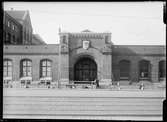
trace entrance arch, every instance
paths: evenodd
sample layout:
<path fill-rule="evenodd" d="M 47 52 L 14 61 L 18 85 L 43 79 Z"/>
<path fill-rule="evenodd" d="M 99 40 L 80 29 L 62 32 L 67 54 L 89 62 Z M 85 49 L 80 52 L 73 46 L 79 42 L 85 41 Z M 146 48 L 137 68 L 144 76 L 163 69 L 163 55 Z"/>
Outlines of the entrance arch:
<path fill-rule="evenodd" d="M 92 81 L 96 79 L 97 77 L 97 66 L 96 62 L 92 59 L 88 57 L 84 57 L 82 58 L 81 58 L 75 63 L 74 68 L 74 80 L 79 81 Z"/>

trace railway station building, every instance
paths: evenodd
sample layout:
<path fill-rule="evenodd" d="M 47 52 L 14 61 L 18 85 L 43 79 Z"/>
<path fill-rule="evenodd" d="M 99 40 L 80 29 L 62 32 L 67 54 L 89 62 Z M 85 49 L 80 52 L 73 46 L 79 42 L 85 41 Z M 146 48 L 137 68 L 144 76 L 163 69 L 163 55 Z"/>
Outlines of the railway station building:
<path fill-rule="evenodd" d="M 18 41 L 21 43 L 17 44 L 18 43 L 11 44 L 8 38 L 8 43 L 4 43 L 3 50 L 3 73 L 4 79 L 9 79 L 14 82 L 15 81 L 21 82 L 21 80 L 25 79 L 29 79 L 32 84 L 35 81 L 39 81 L 43 79 L 47 79 L 61 86 L 67 85 L 74 81 L 82 82 L 83 81 L 93 81 L 98 78 L 100 87 L 105 87 L 109 86 L 112 82 L 116 82 L 120 81 L 126 84 L 130 84 L 134 82 L 139 82 L 140 80 L 144 80 L 149 82 L 153 84 L 166 80 L 166 49 L 164 45 L 116 45 L 111 41 L 112 35 L 110 32 L 93 32 L 89 30 L 85 30 L 81 32 L 59 32 L 59 38 L 60 36 L 59 44 L 33 44 L 32 33 L 32 25 L 27 25 L 30 26 L 30 35 L 28 39 L 32 43 L 28 43 L 28 41 Z M 17 25 L 21 30 L 21 25 L 18 21 Z M 30 21 L 29 17 L 26 17 L 29 19 L 26 21 Z M 32 22 L 27 22 L 30 24 Z M 18 20 L 14 18 L 17 21 Z"/>

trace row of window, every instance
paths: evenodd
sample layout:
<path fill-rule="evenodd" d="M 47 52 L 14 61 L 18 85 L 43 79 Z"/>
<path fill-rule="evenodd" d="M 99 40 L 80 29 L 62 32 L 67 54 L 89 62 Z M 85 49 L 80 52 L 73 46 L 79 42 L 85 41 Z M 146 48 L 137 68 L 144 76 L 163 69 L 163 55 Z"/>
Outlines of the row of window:
<path fill-rule="evenodd" d="M 22 61 L 21 59 L 20 66 L 20 77 L 31 77 L 32 75 L 32 61 L 28 59 L 23 59 Z M 40 63 L 40 76 L 43 77 L 51 77 L 51 72 L 52 74 L 51 67 L 51 61 L 47 59 L 43 60 L 41 60 Z M 6 77 L 12 77 L 12 60 L 9 59 L 5 59 L 3 65 L 3 76 Z"/>
<path fill-rule="evenodd" d="M 13 44 L 17 44 L 15 43 L 19 42 L 19 38 L 16 38 L 16 36 L 11 34 L 12 33 L 8 33 L 4 32 L 5 38 L 5 43 Z"/>
<path fill-rule="evenodd" d="M 20 63 L 20 76 L 23 77 L 27 77 L 32 76 L 32 61 L 28 59 L 22 59 Z M 40 76 L 43 77 L 51 77 L 52 72 L 51 69 L 52 62 L 48 59 L 45 59 L 40 61 Z M 140 77 L 146 78 L 149 77 L 151 71 L 150 66 L 150 62 L 145 60 L 143 60 L 139 62 L 139 71 Z M 130 61 L 124 60 L 123 60 L 119 62 L 120 76 L 121 77 L 129 77 L 130 69 Z M 12 77 L 12 61 L 13 60 L 7 59 L 4 60 L 3 69 L 4 77 Z M 159 78 L 164 77 L 166 76 L 165 61 L 163 60 L 159 62 Z"/>
<path fill-rule="evenodd" d="M 139 67 L 138 65 L 139 69 L 139 74 L 141 78 L 149 78 L 150 76 L 151 69 L 151 65 L 149 61 L 145 60 L 141 60 L 140 62 L 139 60 Z M 121 60 L 119 63 L 120 77 L 129 77 L 130 73 L 129 75 L 130 71 L 130 61 L 126 60 Z M 166 73 L 165 65 L 165 61 L 163 60 L 162 59 L 159 63 L 159 73 L 158 73 L 160 78 L 163 77 L 165 77 Z"/>
<path fill-rule="evenodd" d="M 17 31 L 17 27 L 12 21 L 11 23 L 8 19 L 7 24 L 7 26 L 12 29 L 12 30 Z"/>

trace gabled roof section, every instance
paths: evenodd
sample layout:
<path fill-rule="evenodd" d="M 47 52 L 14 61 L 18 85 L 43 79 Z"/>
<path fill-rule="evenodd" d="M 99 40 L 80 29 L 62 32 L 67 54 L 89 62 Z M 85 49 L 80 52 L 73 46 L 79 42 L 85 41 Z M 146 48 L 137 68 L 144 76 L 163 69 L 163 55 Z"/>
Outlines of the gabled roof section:
<path fill-rule="evenodd" d="M 166 47 L 163 45 L 114 45 L 112 49 L 113 53 L 113 54 L 122 55 L 136 55 L 140 54 L 145 55 L 165 55 L 166 53 Z"/>
<path fill-rule="evenodd" d="M 11 10 L 9 11 L 10 10 L 6 11 L 9 15 L 18 20 L 24 20 L 26 15 L 27 15 L 27 11 L 15 10 Z"/>
<path fill-rule="evenodd" d="M 92 32 L 90 30 L 86 29 L 81 32 Z"/>
<path fill-rule="evenodd" d="M 39 34 L 33 34 L 32 39 L 32 44 L 37 45 L 45 45 L 46 44 L 40 36 Z"/>
<path fill-rule="evenodd" d="M 24 24 L 21 22 L 25 22 L 28 23 L 31 27 L 32 29 L 32 26 L 29 12 L 28 10 L 7 10 L 6 12 L 12 17 L 22 24 Z"/>

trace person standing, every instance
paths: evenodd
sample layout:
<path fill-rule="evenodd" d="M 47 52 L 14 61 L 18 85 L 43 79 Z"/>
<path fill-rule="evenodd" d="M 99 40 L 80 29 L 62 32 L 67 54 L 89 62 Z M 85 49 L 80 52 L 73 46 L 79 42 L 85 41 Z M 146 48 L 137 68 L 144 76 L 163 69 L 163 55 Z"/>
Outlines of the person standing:
<path fill-rule="evenodd" d="M 96 87 L 99 88 L 99 81 L 100 80 L 96 79 Z"/>

